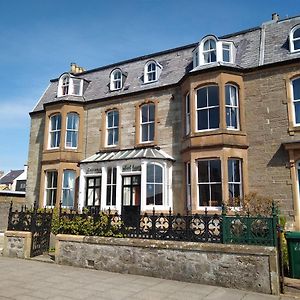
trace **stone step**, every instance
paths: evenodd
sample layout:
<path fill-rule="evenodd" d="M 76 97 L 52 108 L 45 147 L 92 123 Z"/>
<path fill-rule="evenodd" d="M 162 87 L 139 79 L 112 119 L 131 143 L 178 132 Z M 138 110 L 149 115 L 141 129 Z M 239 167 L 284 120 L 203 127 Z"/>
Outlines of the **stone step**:
<path fill-rule="evenodd" d="M 44 253 L 44 254 L 30 258 L 31 260 L 43 262 L 48 263 L 55 263 L 55 258 L 53 254 L 52 253 L 50 254 L 48 253 Z"/>

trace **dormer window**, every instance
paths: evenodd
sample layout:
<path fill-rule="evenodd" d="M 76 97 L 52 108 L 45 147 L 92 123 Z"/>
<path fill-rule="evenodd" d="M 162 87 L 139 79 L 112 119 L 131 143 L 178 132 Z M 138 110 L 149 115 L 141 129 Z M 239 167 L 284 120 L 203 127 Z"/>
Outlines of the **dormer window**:
<path fill-rule="evenodd" d="M 83 84 L 83 80 L 79 78 L 76 78 L 69 74 L 64 74 L 60 77 L 59 81 L 58 86 L 57 96 L 59 97 L 68 95 L 81 96 L 82 96 Z"/>
<path fill-rule="evenodd" d="M 300 25 L 298 25 L 291 30 L 289 39 L 290 41 L 290 51 L 292 52 L 296 52 L 300 51 Z"/>
<path fill-rule="evenodd" d="M 150 61 L 145 65 L 144 72 L 144 83 L 148 83 L 157 81 L 161 72 L 162 67 L 156 62 L 154 61 Z"/>
<path fill-rule="evenodd" d="M 216 62 L 221 62 L 234 63 L 235 48 L 233 42 L 227 41 L 218 40 L 215 36 L 208 36 L 203 39 L 199 44 L 197 48 L 193 52 L 193 68 L 199 66 L 208 64 Z"/>
<path fill-rule="evenodd" d="M 216 62 L 217 56 L 216 41 L 213 39 L 208 39 L 208 40 L 204 42 L 203 46 L 203 50 L 202 54 L 203 54 L 204 63 L 207 63 Z"/>
<path fill-rule="evenodd" d="M 122 79 L 122 73 L 120 69 L 116 69 L 111 73 L 110 84 L 110 90 L 112 91 L 122 89 L 123 84 Z"/>

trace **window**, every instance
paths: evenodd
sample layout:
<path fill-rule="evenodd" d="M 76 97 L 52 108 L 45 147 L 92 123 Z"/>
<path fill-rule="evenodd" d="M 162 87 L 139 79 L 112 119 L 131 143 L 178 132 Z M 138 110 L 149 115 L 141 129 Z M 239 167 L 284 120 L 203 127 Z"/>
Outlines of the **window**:
<path fill-rule="evenodd" d="M 300 126 L 300 78 L 298 78 L 293 80 L 292 81 L 292 99 L 293 105 L 294 121 L 294 125 Z"/>
<path fill-rule="evenodd" d="M 62 90 L 62 95 L 68 95 L 69 93 L 69 76 L 65 76 L 64 78 L 63 76 L 61 88 Z"/>
<path fill-rule="evenodd" d="M 217 42 L 213 39 L 209 39 L 205 41 L 203 45 L 203 52 L 204 63 L 209 63 L 216 62 L 217 60 L 216 43 Z"/>
<path fill-rule="evenodd" d="M 63 178 L 62 197 L 62 206 L 65 207 L 72 208 L 74 207 L 75 191 L 75 186 L 76 172 L 72 170 L 64 170 L 63 174 Z"/>
<path fill-rule="evenodd" d="M 231 62 L 231 45 L 227 43 L 222 43 L 222 49 L 223 61 L 226 62 Z"/>
<path fill-rule="evenodd" d="M 196 108 L 197 116 L 197 131 L 204 130 L 208 130 L 215 129 L 219 128 L 219 91 L 218 86 L 209 86 L 197 90 Z"/>
<path fill-rule="evenodd" d="M 240 206 L 240 201 L 242 197 L 242 191 L 241 160 L 239 159 L 229 159 L 228 162 L 228 178 L 229 198 L 229 206 Z"/>
<path fill-rule="evenodd" d="M 230 85 L 225 85 L 225 99 L 226 119 L 226 125 L 228 129 L 239 129 L 239 111 L 238 94 L 238 90 L 236 86 Z"/>
<path fill-rule="evenodd" d="M 300 25 L 298 25 L 291 30 L 290 35 L 290 51 L 293 52 L 300 51 Z"/>
<path fill-rule="evenodd" d="M 107 120 L 107 146 L 114 146 L 118 145 L 119 129 L 119 114 L 118 110 L 114 110 L 107 112 L 106 116 Z"/>
<path fill-rule="evenodd" d="M 188 135 L 190 132 L 190 117 L 191 119 L 190 110 L 190 94 L 188 93 L 185 98 L 185 135 Z"/>
<path fill-rule="evenodd" d="M 141 130 L 141 142 L 150 142 L 154 141 L 155 127 L 155 104 L 151 103 L 149 104 L 145 104 L 141 106 L 140 110 L 141 110 L 140 114 L 141 114 L 140 118 L 141 122 L 140 126 Z"/>
<path fill-rule="evenodd" d="M 60 146 L 61 132 L 61 115 L 59 114 L 55 114 L 50 117 L 49 136 L 49 148 L 57 148 Z"/>
<path fill-rule="evenodd" d="M 46 206 L 50 206 L 53 207 L 56 205 L 57 189 L 57 178 L 58 176 L 57 171 L 47 171 L 46 174 L 46 182 L 45 187 L 46 185 L 45 194 L 45 198 Z"/>
<path fill-rule="evenodd" d="M 116 187 L 117 183 L 116 181 L 117 169 L 115 168 L 108 168 L 107 173 L 107 186 L 106 205 L 109 206 L 115 206 L 116 204 Z"/>
<path fill-rule="evenodd" d="M 69 113 L 67 114 L 66 135 L 66 148 L 77 148 L 78 142 L 78 137 L 79 121 L 79 117 L 77 113 Z"/>
<path fill-rule="evenodd" d="M 202 160 L 198 161 L 198 184 L 199 206 L 221 207 L 222 202 L 222 190 L 221 167 L 221 161 L 217 159 L 213 160 Z"/>
<path fill-rule="evenodd" d="M 157 81 L 159 77 L 162 70 L 162 66 L 158 63 L 155 61 L 150 61 L 145 65 L 144 70 L 144 83 L 148 83 Z"/>
<path fill-rule="evenodd" d="M 193 68 L 196 68 L 199 64 L 199 52 L 198 47 L 195 51 L 194 49 L 193 56 Z"/>
<path fill-rule="evenodd" d="M 191 167 L 190 162 L 188 162 L 185 164 L 186 174 L 186 199 L 187 209 L 191 209 L 192 204 L 191 201 Z"/>
<path fill-rule="evenodd" d="M 87 177 L 86 180 L 87 184 L 86 189 L 86 202 L 85 206 L 100 206 L 101 192 L 101 178 L 100 176 L 98 177 Z"/>
<path fill-rule="evenodd" d="M 116 70 L 114 70 L 111 74 L 110 88 L 112 91 L 121 89 L 122 87 L 122 72 L 118 69 Z"/>
<path fill-rule="evenodd" d="M 163 205 L 163 169 L 161 166 L 154 164 L 149 164 L 147 165 L 146 186 L 146 205 Z"/>
<path fill-rule="evenodd" d="M 82 95 L 83 85 L 83 80 L 79 78 L 74 78 L 76 77 L 69 75 L 71 74 L 63 74 L 60 78 L 58 83 L 58 87 L 57 96 L 59 97 L 69 95 L 81 96 Z"/>

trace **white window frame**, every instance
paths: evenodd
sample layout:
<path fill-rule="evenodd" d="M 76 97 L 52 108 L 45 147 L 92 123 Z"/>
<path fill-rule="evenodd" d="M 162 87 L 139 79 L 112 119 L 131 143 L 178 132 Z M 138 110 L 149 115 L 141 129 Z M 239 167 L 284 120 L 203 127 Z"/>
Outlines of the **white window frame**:
<path fill-rule="evenodd" d="M 291 92 L 292 108 L 293 124 L 295 127 L 300 126 L 300 122 L 298 123 L 296 123 L 295 105 L 295 103 L 299 103 L 300 102 L 300 98 L 298 99 L 294 99 L 294 88 L 293 83 L 295 80 L 299 80 L 299 85 L 300 83 L 300 77 L 295 77 L 297 78 L 293 78 L 290 82 Z"/>
<path fill-rule="evenodd" d="M 58 84 L 57 97 L 61 97 L 69 95 L 76 96 L 82 96 L 83 90 L 83 79 L 72 76 L 69 74 L 63 74 L 59 79 Z M 68 85 L 66 85 L 68 88 L 68 93 L 63 92 L 64 83 L 68 78 Z M 78 86 L 78 93 L 75 93 L 75 86 Z"/>
<path fill-rule="evenodd" d="M 155 122 L 156 116 L 155 117 L 156 111 L 156 107 L 155 103 L 151 103 L 146 103 L 141 105 L 139 109 L 140 109 L 140 143 L 150 143 L 154 142 L 155 138 L 156 130 L 155 126 Z M 148 107 L 147 121 L 143 122 L 142 113 L 142 108 L 146 106 L 148 106 Z M 143 126 L 147 126 L 148 128 L 148 135 L 147 140 L 143 141 L 142 130 Z M 154 106 L 154 120 L 152 121 L 150 121 L 150 108 L 149 108 L 150 106 Z M 150 131 L 149 129 L 152 124 L 153 124 L 154 130 L 153 139 L 149 139 Z"/>
<path fill-rule="evenodd" d="M 61 199 L 62 207 L 65 208 L 74 208 L 75 201 L 75 197 L 76 179 L 76 171 L 71 169 L 65 169 L 64 171 L 63 169 L 62 184 L 62 188 Z M 74 175 L 74 186 L 72 187 L 65 187 L 64 185 L 65 173 L 67 172 L 72 172 Z M 73 195 L 73 204 L 71 205 L 70 206 L 68 202 L 68 205 L 63 205 L 63 200 L 64 192 L 65 190 L 69 190 Z"/>
<path fill-rule="evenodd" d="M 294 38 L 294 35 L 295 31 L 300 30 L 300 25 L 296 25 L 295 27 L 291 29 L 289 36 L 290 47 L 290 51 L 291 53 L 295 53 L 300 52 L 300 47 L 299 49 L 295 49 L 294 44 L 295 41 L 299 41 L 300 43 L 300 37 L 298 38 Z"/>
<path fill-rule="evenodd" d="M 208 85 L 198 88 L 195 92 L 195 103 L 196 119 L 195 117 L 196 126 L 195 131 L 198 132 L 203 132 L 216 130 L 220 129 L 220 113 L 221 109 L 220 104 L 220 96 L 218 92 L 218 95 L 219 105 L 208 106 L 208 104 L 206 107 L 200 108 L 197 107 L 197 96 L 198 90 L 205 88 L 207 89 L 207 94 L 208 92 L 208 88 L 212 86 L 218 87 L 218 91 L 220 89 L 218 85 Z M 219 109 L 219 125 L 217 128 L 199 129 L 198 128 L 198 111 L 202 110 L 206 110 L 208 111 L 211 109 L 215 108 L 218 107 Z M 210 122 L 209 117 L 208 119 L 208 125 Z M 207 96 L 208 98 L 208 93 Z"/>
<path fill-rule="evenodd" d="M 66 122 L 66 126 L 65 143 L 65 148 L 68 149 L 77 149 L 78 145 L 78 141 L 79 135 L 78 137 L 79 129 L 79 125 L 80 119 L 78 113 L 74 112 L 69 112 L 68 114 L 67 112 Z M 68 132 L 71 132 L 72 136 L 77 133 L 76 138 L 76 145 L 75 147 L 69 146 L 67 146 L 67 136 Z M 76 126 L 76 121 L 75 124 L 75 128 L 68 128 L 68 117 L 72 115 L 77 117 L 77 129 Z M 72 139 L 71 139 L 72 141 L 74 140 Z"/>
<path fill-rule="evenodd" d="M 214 158 L 205 158 L 196 160 L 196 168 L 197 196 L 197 209 L 201 210 L 206 208 L 210 210 L 221 210 L 222 206 L 213 206 L 207 205 L 209 206 L 200 205 L 200 198 L 199 189 L 199 185 L 206 185 L 221 184 L 221 188 L 222 202 L 224 201 L 223 196 L 223 190 L 224 186 L 223 181 L 223 173 L 222 175 L 223 169 L 222 159 L 220 157 L 216 157 Z M 199 175 L 198 177 L 199 172 L 198 167 L 199 169 L 199 164 L 197 164 L 201 161 L 213 161 L 215 160 L 219 160 L 221 169 L 220 172 L 221 172 L 220 176 L 221 178 L 221 182 L 211 182 L 199 183 Z M 210 200 L 208 201 L 211 201 L 211 191 L 210 194 Z"/>
<path fill-rule="evenodd" d="M 226 42 L 222 42 L 222 61 L 226 63 L 226 62 L 228 63 L 232 63 L 233 59 L 232 61 L 232 55 L 233 57 L 232 53 L 233 53 L 232 47 L 232 43 Z M 225 61 L 224 58 L 224 51 L 228 51 L 229 53 L 229 61 Z M 228 46 L 229 47 L 228 49 L 224 49 L 224 46 Z"/>
<path fill-rule="evenodd" d="M 185 135 L 189 135 L 191 131 L 191 112 L 190 97 L 190 93 L 187 93 L 185 97 Z"/>
<path fill-rule="evenodd" d="M 117 166 L 113 166 L 111 167 L 107 167 L 106 173 L 107 172 L 106 191 L 105 203 L 105 207 L 116 207 L 117 203 L 117 194 L 118 174 L 118 170 Z M 112 192 L 114 188 L 115 190 L 115 204 L 112 204 L 113 198 L 113 194 Z M 111 189 L 110 199 L 107 198 L 108 188 L 109 186 Z M 111 168 L 111 180 L 109 183 L 108 178 L 108 173 Z M 114 171 L 115 169 L 115 177 L 114 174 L 113 169 Z M 109 203 L 108 205 L 108 201 L 109 199 Z"/>
<path fill-rule="evenodd" d="M 160 75 L 162 70 L 162 66 L 157 62 L 155 60 L 151 60 L 147 62 L 144 67 L 144 84 L 151 83 L 158 81 Z M 155 69 L 153 70 L 148 71 L 148 66 L 153 64 L 155 67 Z M 155 79 L 153 80 L 149 80 L 149 74 L 155 74 Z"/>
<path fill-rule="evenodd" d="M 106 139 L 105 137 L 106 143 L 106 147 L 116 147 L 119 143 L 119 129 L 120 117 L 119 110 L 115 109 L 113 109 L 106 112 Z M 109 127 L 108 122 L 108 115 L 109 113 L 113 113 L 113 123 L 111 127 Z M 108 144 L 108 141 L 109 131 L 112 130 L 113 132 L 113 142 L 110 146 L 110 144 Z M 118 123 L 115 127 L 114 124 L 115 117 L 114 113 L 117 113 L 118 115 Z M 117 143 L 116 144 L 115 131 L 117 131 L 118 139 Z"/>
<path fill-rule="evenodd" d="M 192 203 L 191 186 L 191 164 L 190 162 L 186 162 L 185 164 L 185 168 L 186 186 L 186 206 L 188 210 L 191 210 L 192 208 Z"/>
<path fill-rule="evenodd" d="M 229 181 L 229 171 L 228 174 L 228 181 L 227 179 L 228 186 L 228 190 L 229 200 L 230 202 L 229 187 L 231 185 L 239 185 L 240 204 L 239 206 L 235 206 L 235 208 L 241 207 L 243 194 L 243 182 L 242 165 L 242 159 L 233 157 L 229 157 L 227 160 L 227 167 L 229 170 L 229 165 L 230 161 L 238 161 L 239 163 L 239 174 L 240 180 L 238 181 Z M 233 168 L 232 173 L 234 173 L 234 169 Z M 233 177 L 235 177 L 234 175 Z"/>
<path fill-rule="evenodd" d="M 51 199 L 52 206 L 47 204 L 48 193 L 54 191 L 56 195 L 55 197 L 56 202 L 57 202 L 57 198 L 58 180 L 58 171 L 56 170 L 46 170 L 45 175 L 45 189 L 44 202 L 44 206 L 47 207 L 51 208 L 55 207 L 55 204 L 57 203 L 53 203 L 53 199 Z M 51 176 L 51 182 L 52 180 L 51 187 L 48 187 L 48 174 L 52 173 L 51 174 L 57 173 L 56 174 L 56 186 L 57 187 L 53 186 L 53 176 Z"/>
<path fill-rule="evenodd" d="M 61 142 L 62 136 L 61 138 L 62 121 L 62 117 L 60 113 L 58 113 L 51 115 L 49 118 L 49 129 L 48 133 L 49 137 L 48 138 L 48 149 L 59 149 Z M 57 116 L 61 117 L 60 118 L 60 125 L 61 125 L 59 129 L 55 127 L 55 129 L 52 129 L 52 118 L 53 118 Z M 56 146 L 52 147 L 51 144 L 51 139 L 53 133 L 56 136 L 55 141 L 56 141 L 55 144 Z M 58 146 L 57 144 L 58 136 L 59 133 L 59 141 Z M 58 122 L 55 123 L 58 124 Z"/>
<path fill-rule="evenodd" d="M 240 123 L 239 104 L 239 90 L 237 86 L 233 84 L 227 83 L 229 84 L 225 84 L 225 114 L 227 117 L 227 108 L 236 110 L 237 122 L 237 126 L 236 128 L 232 126 L 228 126 L 227 122 L 227 118 L 225 118 L 226 126 L 227 129 L 230 130 L 236 130 L 236 131 L 240 130 Z M 232 91 L 231 87 L 233 87 L 235 89 L 236 105 L 231 105 L 233 104 L 228 105 L 226 102 L 226 87 L 229 86 L 230 96 L 231 99 L 231 91 Z M 230 120 L 232 120 L 231 118 L 231 114 L 230 116 Z"/>
<path fill-rule="evenodd" d="M 203 42 L 202 47 L 202 51 L 203 63 L 205 64 L 209 64 L 214 63 L 218 61 L 217 44 L 217 40 L 211 37 L 209 38 L 208 38 L 204 41 Z M 208 50 L 204 50 L 204 46 L 208 41 L 213 41 L 215 44 L 215 48 L 209 48 Z M 211 61 L 207 61 L 206 62 L 205 57 L 207 54 L 210 58 L 211 59 L 211 56 L 214 51 L 215 53 L 215 61 Z"/>
<path fill-rule="evenodd" d="M 123 75 L 121 70 L 120 69 L 116 69 L 112 71 L 110 78 L 110 90 L 113 91 L 119 90 L 123 88 L 123 78 L 122 80 Z M 115 78 L 117 73 L 118 74 L 120 75 L 120 78 Z M 118 86 L 119 84 L 119 88 Z"/>

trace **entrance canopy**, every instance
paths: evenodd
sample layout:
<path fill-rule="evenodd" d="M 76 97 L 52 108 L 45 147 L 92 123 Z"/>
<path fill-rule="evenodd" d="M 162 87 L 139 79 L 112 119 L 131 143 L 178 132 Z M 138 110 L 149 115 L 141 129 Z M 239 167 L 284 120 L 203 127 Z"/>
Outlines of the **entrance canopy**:
<path fill-rule="evenodd" d="M 175 159 L 166 153 L 158 147 L 154 147 L 156 148 L 148 148 L 130 149 L 120 150 L 112 151 L 114 150 L 106 151 L 102 151 L 98 152 L 90 157 L 83 160 L 79 163 L 82 164 L 96 162 L 117 161 L 133 159 L 149 159 L 153 160 L 157 159 L 160 160 L 164 160 L 175 161 Z"/>

